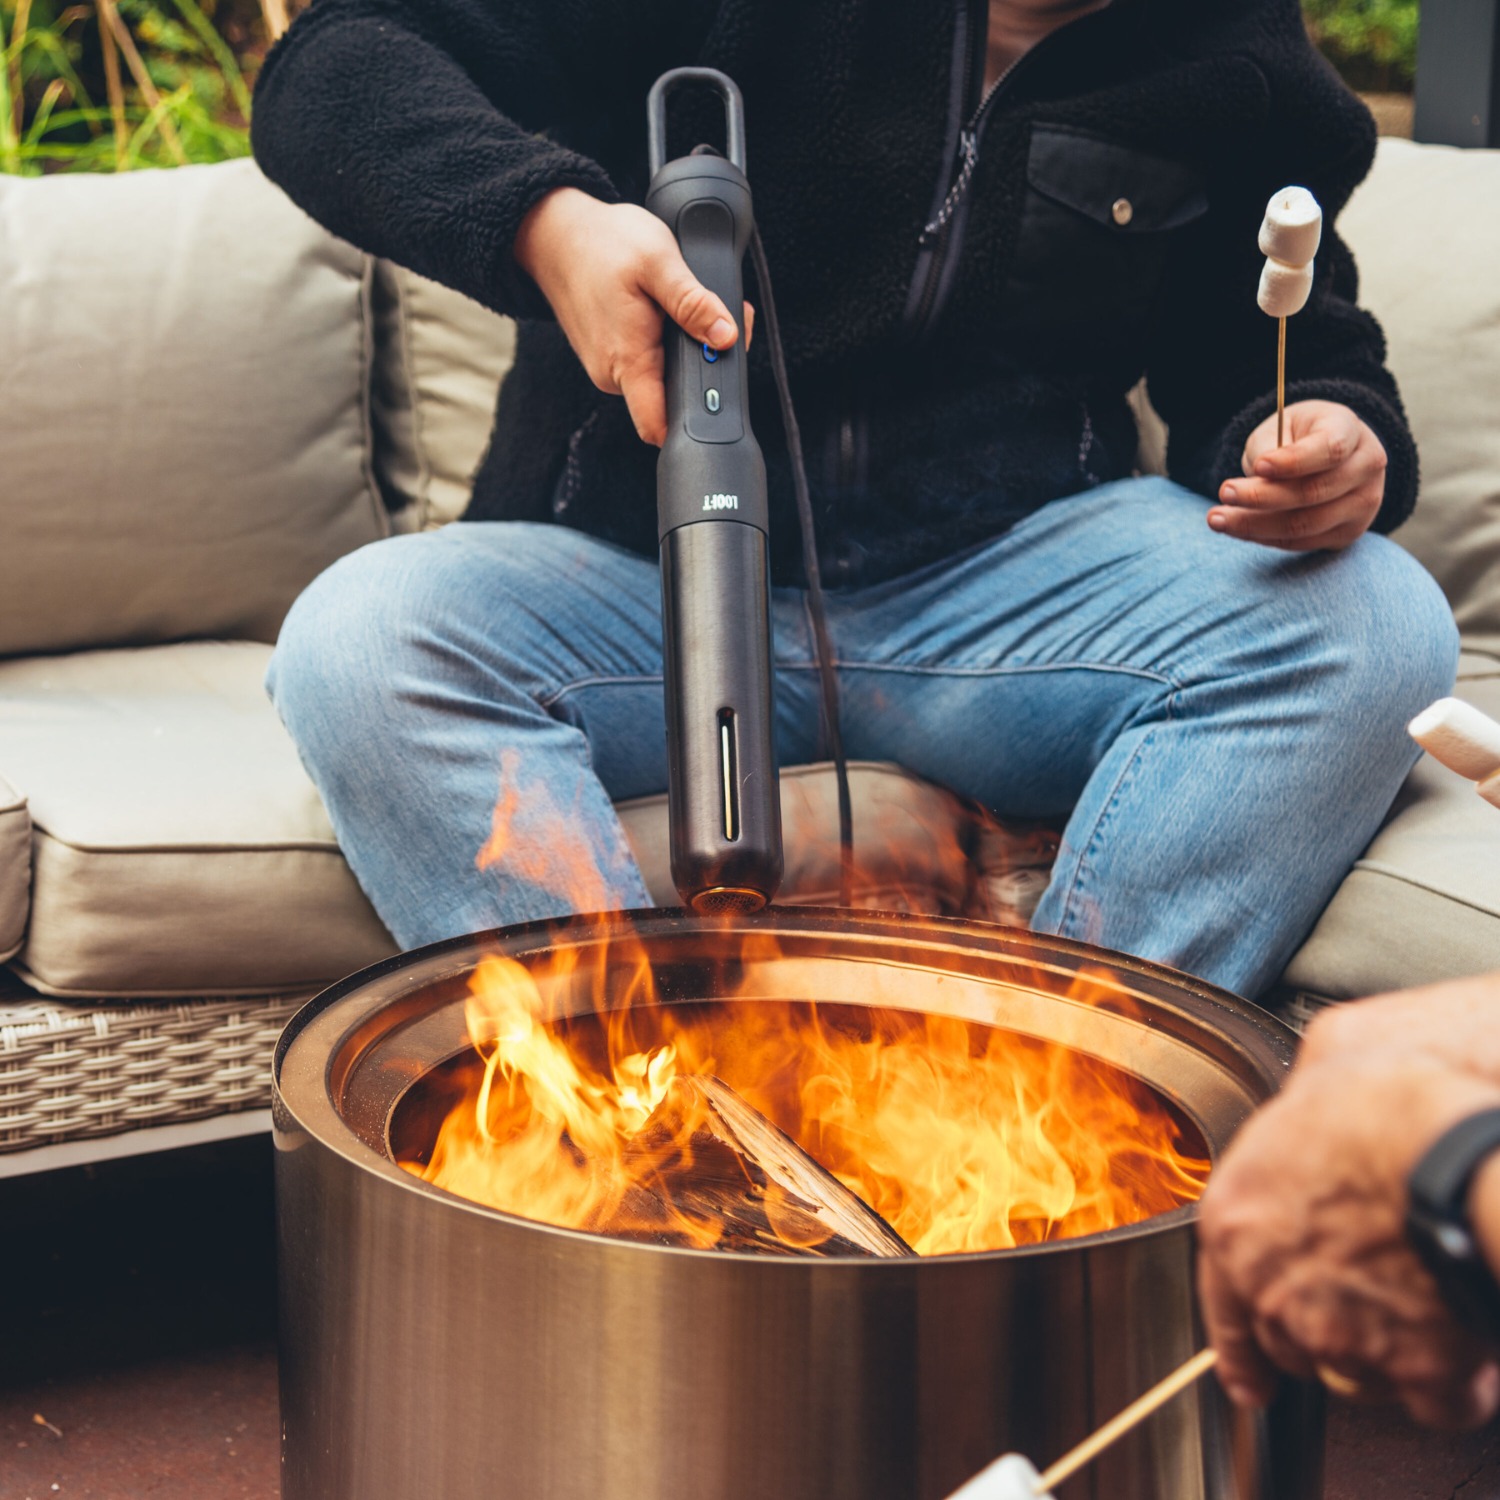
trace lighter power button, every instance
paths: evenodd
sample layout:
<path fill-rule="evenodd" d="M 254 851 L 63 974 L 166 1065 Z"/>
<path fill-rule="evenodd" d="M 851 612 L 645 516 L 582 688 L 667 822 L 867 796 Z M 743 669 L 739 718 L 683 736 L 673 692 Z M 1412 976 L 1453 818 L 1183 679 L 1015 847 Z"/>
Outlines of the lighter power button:
<path fill-rule="evenodd" d="M 705 404 L 709 413 L 717 413 L 720 409 L 721 402 L 719 389 L 709 387 L 705 392 Z"/>

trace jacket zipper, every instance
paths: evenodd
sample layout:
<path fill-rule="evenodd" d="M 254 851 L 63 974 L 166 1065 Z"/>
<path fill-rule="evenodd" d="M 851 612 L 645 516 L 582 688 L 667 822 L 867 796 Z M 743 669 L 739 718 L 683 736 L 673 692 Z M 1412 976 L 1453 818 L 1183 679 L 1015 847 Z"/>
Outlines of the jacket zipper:
<path fill-rule="evenodd" d="M 933 224 L 951 197 L 954 185 L 953 152 L 957 150 L 960 173 L 967 153 L 965 144 L 967 129 L 962 112 L 974 67 L 975 0 L 958 0 L 954 25 L 953 59 L 950 72 L 949 131 L 957 123 L 957 133 L 945 142 L 945 186 L 941 182 L 938 189 L 944 195 L 936 199 Z M 926 227 L 919 237 L 917 257 L 903 320 L 904 329 L 909 339 L 919 336 L 925 329 L 937 278 L 940 272 L 946 224 L 930 239 Z"/>
<path fill-rule="evenodd" d="M 984 129 L 996 103 L 1023 64 L 1047 47 L 1055 37 L 1095 13 L 1091 12 L 1047 35 L 1009 64 L 985 91 L 959 132 L 957 155 L 952 166 L 948 189 L 934 217 L 924 227 L 919 237 L 919 256 L 913 279 L 913 290 L 920 281 L 921 293 L 908 300 L 907 331 L 915 339 L 927 335 L 936 319 L 938 295 L 948 263 L 962 244 L 961 211 L 975 170 Z M 964 64 L 956 85 L 967 94 L 973 63 L 973 29 L 967 0 L 960 0 L 958 25 L 963 31 Z"/>
<path fill-rule="evenodd" d="M 596 407 L 576 430 L 570 435 L 564 468 L 554 492 L 552 509 L 554 515 L 559 517 L 565 514 L 578 494 L 582 481 L 582 467 L 581 446 L 598 420 L 600 408 Z"/>
<path fill-rule="evenodd" d="M 967 190 L 977 162 L 981 129 L 993 102 L 1022 60 L 1018 58 L 1011 62 L 985 91 L 978 106 L 960 131 L 957 173 L 937 214 L 923 229 L 918 242 L 924 246 L 934 245 L 950 224 Z"/>

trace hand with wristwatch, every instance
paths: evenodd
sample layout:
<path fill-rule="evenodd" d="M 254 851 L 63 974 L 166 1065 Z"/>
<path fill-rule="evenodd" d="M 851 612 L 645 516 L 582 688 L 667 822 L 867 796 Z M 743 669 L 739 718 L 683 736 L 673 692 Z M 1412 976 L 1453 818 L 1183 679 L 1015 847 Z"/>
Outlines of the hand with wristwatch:
<path fill-rule="evenodd" d="M 1278 1370 L 1321 1380 L 1336 1394 L 1369 1401 L 1400 1400 L 1418 1421 L 1451 1429 L 1481 1425 L 1500 1411 L 1500 1027 L 1500 973 L 1334 1007 L 1313 1022 L 1284 1090 L 1248 1123 L 1212 1176 L 1200 1218 L 1200 1288 L 1209 1336 L 1220 1352 L 1219 1376 L 1236 1401 L 1255 1406 L 1271 1398 Z"/>

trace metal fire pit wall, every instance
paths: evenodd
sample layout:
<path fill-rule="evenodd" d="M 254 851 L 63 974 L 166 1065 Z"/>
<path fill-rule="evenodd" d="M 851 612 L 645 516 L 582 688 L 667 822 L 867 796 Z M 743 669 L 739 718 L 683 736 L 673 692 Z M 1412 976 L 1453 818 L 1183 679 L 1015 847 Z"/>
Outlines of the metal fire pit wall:
<path fill-rule="evenodd" d="M 1002 1450 L 1021 1450 L 1044 1466 L 1193 1353 L 1203 1340 L 1194 1305 L 1191 1207 L 1112 1232 L 1011 1251 L 896 1261 L 765 1257 L 655 1247 L 546 1226 L 471 1204 L 413 1178 L 393 1162 L 387 1135 L 395 1106 L 417 1077 L 467 1049 L 462 1012 L 466 978 L 483 953 L 501 951 L 524 962 L 564 943 L 579 949 L 579 970 L 543 993 L 556 1016 L 586 1010 L 599 966 L 617 964 L 623 919 L 584 919 L 459 939 L 380 964 L 326 991 L 292 1020 L 277 1050 L 275 1109 L 281 1291 L 282 1497 L 294 1500 L 940 1500 Z M 1254 1105 L 1275 1090 L 1293 1052 L 1292 1034 L 1252 1005 L 1175 972 L 1071 943 L 980 925 L 797 908 L 719 923 L 672 913 L 639 914 L 630 925 L 652 955 L 663 999 L 808 999 L 951 1014 L 1070 1045 L 1144 1078 L 1192 1118 L 1217 1156 Z M 1267 1416 L 1236 1414 L 1208 1379 L 1063 1487 L 1059 1500 L 1307 1500 L 1321 1495 L 1322 1395 L 1293 1385 Z M 1061 996 L 1079 971 L 1103 963 L 1118 976 L 1113 994 L 1086 1002 Z M 725 961 L 726 931 L 775 935 L 745 959 Z"/>

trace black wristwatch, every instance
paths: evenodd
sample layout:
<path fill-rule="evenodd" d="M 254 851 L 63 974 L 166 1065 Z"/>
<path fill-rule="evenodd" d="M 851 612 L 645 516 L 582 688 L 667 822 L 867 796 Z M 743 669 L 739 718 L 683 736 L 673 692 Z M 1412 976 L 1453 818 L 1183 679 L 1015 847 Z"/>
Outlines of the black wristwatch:
<path fill-rule="evenodd" d="M 1486 1263 L 1475 1238 L 1466 1204 L 1470 1186 L 1482 1163 L 1500 1148 L 1500 1108 L 1492 1108 L 1466 1118 L 1446 1132 L 1421 1159 L 1408 1180 L 1407 1236 L 1419 1257 L 1435 1279 L 1443 1297 L 1460 1321 L 1500 1348 L 1500 1282 Z"/>

